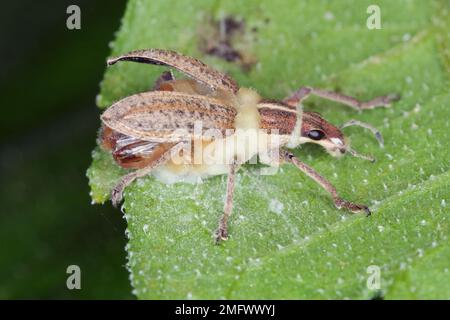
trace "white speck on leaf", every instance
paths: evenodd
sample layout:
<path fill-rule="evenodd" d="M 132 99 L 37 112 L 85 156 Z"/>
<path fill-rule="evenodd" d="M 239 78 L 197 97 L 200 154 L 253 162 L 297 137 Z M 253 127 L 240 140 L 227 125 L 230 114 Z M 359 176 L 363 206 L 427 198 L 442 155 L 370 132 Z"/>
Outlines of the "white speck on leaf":
<path fill-rule="evenodd" d="M 411 34 L 409 33 L 405 33 L 404 35 L 403 33 L 402 40 L 402 41 L 406 42 L 410 40 L 411 38 Z"/>
<path fill-rule="evenodd" d="M 423 257 L 424 253 L 424 250 L 419 248 L 418 250 L 417 248 L 417 254 L 419 258 Z"/>
<path fill-rule="evenodd" d="M 325 11 L 324 18 L 325 20 L 330 21 L 334 19 L 334 14 L 332 12 L 328 11 L 326 13 Z"/>
<path fill-rule="evenodd" d="M 279 200 L 275 199 L 271 199 L 269 205 L 269 210 L 277 214 L 281 214 L 283 212 L 284 208 L 284 206 Z"/>

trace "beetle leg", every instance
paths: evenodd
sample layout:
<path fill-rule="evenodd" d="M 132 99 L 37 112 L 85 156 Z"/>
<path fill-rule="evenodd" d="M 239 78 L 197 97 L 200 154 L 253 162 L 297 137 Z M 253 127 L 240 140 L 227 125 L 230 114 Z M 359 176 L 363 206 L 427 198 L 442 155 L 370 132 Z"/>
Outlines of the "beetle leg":
<path fill-rule="evenodd" d="M 352 202 L 340 198 L 335 187 L 331 183 L 312 168 L 302 162 L 297 158 L 290 152 L 285 150 L 281 150 L 281 160 L 288 162 L 293 164 L 304 173 L 315 181 L 328 192 L 332 196 L 335 206 L 339 209 L 344 208 L 354 213 L 364 211 L 368 217 L 371 213 L 369 209 L 366 205 L 356 204 Z"/>
<path fill-rule="evenodd" d="M 170 81 L 175 80 L 175 78 L 172 72 L 173 71 L 164 71 L 157 79 L 155 82 L 153 87 L 152 90 L 164 90 L 164 88 L 161 88 L 161 85 L 166 82 Z"/>
<path fill-rule="evenodd" d="M 111 200 L 112 204 L 116 207 L 119 205 L 123 198 L 123 192 L 125 188 L 129 185 L 136 179 L 147 175 L 158 166 L 163 164 L 170 160 L 171 156 L 178 151 L 183 147 L 183 143 L 179 143 L 163 154 L 150 165 L 141 169 L 139 169 L 121 177 L 118 183 L 116 184 L 111 193 Z"/>
<path fill-rule="evenodd" d="M 196 94 L 208 96 L 214 96 L 210 87 L 205 86 L 198 82 L 194 80 L 190 79 L 175 79 L 173 72 L 169 71 L 164 71 L 158 78 L 153 86 L 152 91 L 171 91 L 182 92 L 192 94 Z M 219 92 L 220 95 L 220 89 Z"/>
<path fill-rule="evenodd" d="M 214 232 L 215 243 L 218 244 L 223 240 L 228 240 L 228 220 L 232 212 L 233 202 L 233 197 L 235 182 L 235 178 L 236 172 L 239 166 L 238 164 L 234 162 L 229 166 L 229 170 L 227 178 L 227 184 L 226 197 L 224 207 L 224 212 L 222 216 L 219 221 L 218 229 Z"/>
<path fill-rule="evenodd" d="M 400 99 L 400 96 L 396 94 L 391 94 L 383 96 L 377 97 L 368 101 L 364 102 L 352 97 L 342 94 L 330 91 L 308 87 L 302 87 L 296 91 L 282 101 L 294 107 L 301 102 L 311 95 L 314 95 L 326 99 L 344 104 L 356 110 L 374 109 L 374 108 L 383 106 L 386 107 L 390 106 L 391 103 Z"/>
<path fill-rule="evenodd" d="M 200 61 L 194 58 L 182 55 L 174 51 L 158 49 L 146 49 L 142 50 L 136 50 L 120 56 L 107 59 L 107 64 L 110 65 L 117 63 L 119 61 L 131 61 L 172 67 L 184 73 L 198 82 L 209 87 L 214 90 L 222 90 L 234 93 L 238 91 L 239 87 L 236 81 L 227 75 L 212 68 Z"/>

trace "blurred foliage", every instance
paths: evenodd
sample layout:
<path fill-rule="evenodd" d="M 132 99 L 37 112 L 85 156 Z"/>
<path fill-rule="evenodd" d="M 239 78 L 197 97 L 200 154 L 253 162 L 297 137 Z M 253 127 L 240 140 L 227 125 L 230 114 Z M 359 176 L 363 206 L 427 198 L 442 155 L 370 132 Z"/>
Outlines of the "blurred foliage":
<path fill-rule="evenodd" d="M 374 164 L 348 157 L 336 161 L 316 146 L 305 146 L 295 151 L 298 156 L 331 180 L 344 198 L 369 204 L 375 213 L 369 218 L 336 210 L 327 194 L 295 168 L 286 164 L 275 176 L 259 176 L 255 168 L 248 166 L 238 173 L 234 211 L 230 224 L 230 239 L 221 246 L 214 246 L 211 236 L 221 214 L 226 181 L 224 176 L 214 177 L 198 185 L 183 184 L 165 185 L 148 176 L 131 185 L 126 191 L 124 207 L 128 224 L 128 257 L 132 283 L 138 298 L 357 298 L 450 298 L 450 288 L 441 282 L 448 278 L 449 244 L 449 150 L 447 145 L 449 128 L 449 17 L 448 2 L 415 0 L 377 1 L 382 13 L 382 30 L 366 29 L 367 8 L 373 0 L 322 1 L 289 1 L 280 3 L 265 1 L 196 1 L 188 6 L 182 1 L 154 1 L 130 0 L 113 48 L 113 56 L 140 48 L 156 47 L 176 50 L 196 57 L 234 76 L 241 85 L 257 88 L 265 97 L 280 98 L 302 85 L 312 85 L 342 92 L 364 99 L 394 92 L 402 94 L 402 99 L 390 109 L 379 109 L 358 113 L 337 104 L 318 99 L 309 99 L 305 104 L 306 108 L 318 111 L 332 122 L 338 124 L 352 118 L 371 123 L 383 131 L 387 147 L 380 149 L 372 137 L 359 128 L 346 130 L 357 150 L 374 155 L 379 160 Z M 204 54 L 198 49 L 198 33 L 208 17 L 219 19 L 229 15 L 243 19 L 248 30 L 256 30 L 256 38 L 251 48 L 259 63 L 248 73 L 242 72 L 238 66 Z M 148 90 L 163 68 L 123 62 L 106 70 L 97 104 L 102 108 L 132 93 Z M 96 148 L 93 163 L 88 172 L 94 200 L 100 202 L 107 200 L 110 188 L 123 172 L 117 168 L 108 154 Z M 366 289 L 367 269 L 371 264 L 381 267 L 381 293 Z"/>
<path fill-rule="evenodd" d="M 133 298 L 125 265 L 124 218 L 108 206 L 91 206 L 84 171 L 90 160 L 90 151 L 94 145 L 99 122 L 95 104 L 95 97 L 105 64 L 105 57 L 108 53 L 108 43 L 119 24 L 125 3 L 115 2 L 116 6 L 110 6 L 108 1 L 64 1 L 54 2 L 19 1 L 2 3 L 0 36 L 4 44 L 0 54 L 3 62 L 0 77 L 2 111 L 1 124 L 0 174 L 1 180 L 0 242 L 2 246 L 0 257 L 0 299 L 73 298 L 91 299 L 98 298 Z M 66 7 L 75 3 L 81 7 L 82 30 L 69 32 L 66 27 Z M 67 267 L 73 263 L 81 267 L 81 290 L 68 290 L 66 286 Z"/>

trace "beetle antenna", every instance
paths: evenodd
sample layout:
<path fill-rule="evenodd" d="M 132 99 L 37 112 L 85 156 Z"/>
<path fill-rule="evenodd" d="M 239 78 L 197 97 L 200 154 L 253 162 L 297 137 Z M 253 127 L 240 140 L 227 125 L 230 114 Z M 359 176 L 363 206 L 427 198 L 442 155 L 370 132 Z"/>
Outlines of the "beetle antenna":
<path fill-rule="evenodd" d="M 367 123 L 362 122 L 357 120 L 350 120 L 343 124 L 340 128 L 342 129 L 346 127 L 353 126 L 359 126 L 367 129 L 371 131 L 375 136 L 375 137 L 379 143 L 382 148 L 384 147 L 384 140 L 379 130 L 377 129 L 373 126 Z"/>
<path fill-rule="evenodd" d="M 366 160 L 367 160 L 373 163 L 374 161 L 375 163 L 375 158 L 374 158 L 370 156 L 364 155 L 359 153 L 353 149 L 350 148 L 346 151 L 349 153 L 353 156 L 356 157 Z"/>

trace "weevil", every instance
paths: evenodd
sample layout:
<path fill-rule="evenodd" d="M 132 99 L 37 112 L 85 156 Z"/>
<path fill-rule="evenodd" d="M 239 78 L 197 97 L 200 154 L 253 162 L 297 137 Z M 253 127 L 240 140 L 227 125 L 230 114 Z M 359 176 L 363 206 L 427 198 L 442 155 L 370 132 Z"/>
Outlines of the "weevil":
<path fill-rule="evenodd" d="M 369 208 L 365 205 L 348 201 L 340 197 L 336 189 L 330 182 L 311 167 L 300 160 L 290 151 L 305 143 L 320 144 L 331 156 L 338 157 L 347 154 L 373 160 L 353 150 L 341 129 L 351 125 L 358 125 L 372 130 L 382 145 L 383 141 L 380 132 L 370 125 L 353 119 L 340 127 L 334 126 L 316 112 L 302 111 L 302 101 L 312 95 L 339 102 L 357 110 L 363 110 L 388 106 L 400 96 L 393 94 L 378 97 L 366 102 L 338 93 L 311 87 L 302 87 L 283 100 L 264 99 L 254 90 L 240 87 L 234 79 L 194 58 L 173 51 L 158 49 L 145 49 L 130 52 L 107 60 L 109 66 L 121 61 L 128 61 L 165 66 L 185 74 L 188 78 L 176 79 L 171 71 L 164 71 L 156 81 L 153 90 L 128 96 L 111 105 L 101 116 L 102 126 L 99 140 L 102 147 L 110 152 L 119 166 L 134 170 L 122 177 L 113 189 L 111 195 L 112 203 L 117 206 L 122 200 L 124 189 L 136 179 L 152 173 L 161 180 L 167 182 L 192 181 L 217 175 L 227 174 L 226 194 L 223 212 L 214 235 L 216 243 L 228 239 L 228 222 L 232 209 L 236 173 L 242 165 L 257 156 L 265 155 L 263 163 L 270 165 L 274 163 L 290 163 L 315 181 L 330 194 L 337 209 L 345 208 L 353 213 L 360 212 L 370 214 Z M 198 122 L 202 125 L 201 130 L 195 130 Z"/>

